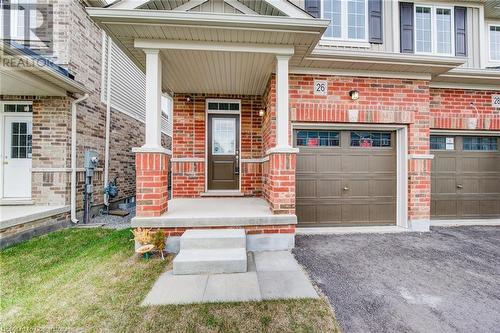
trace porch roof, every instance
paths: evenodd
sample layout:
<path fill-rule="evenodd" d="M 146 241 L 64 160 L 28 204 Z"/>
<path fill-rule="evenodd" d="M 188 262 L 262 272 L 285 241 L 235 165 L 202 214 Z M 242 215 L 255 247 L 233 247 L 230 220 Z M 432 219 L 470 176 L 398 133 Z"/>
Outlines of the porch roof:
<path fill-rule="evenodd" d="M 254 95 L 263 93 L 270 75 L 273 71 L 276 54 L 291 54 L 290 66 L 298 65 L 306 55 L 311 53 L 328 25 L 328 21 L 311 18 L 293 18 L 281 16 L 267 16 L 185 12 L 131 9 L 95 8 L 87 8 L 88 13 L 108 34 L 116 43 L 141 69 L 145 71 L 145 55 L 142 49 L 147 48 L 146 41 L 156 42 L 156 48 L 160 48 L 163 61 L 162 81 L 164 90 L 176 93 L 208 93 L 247 94 Z M 155 44 L 148 47 L 153 49 Z"/>

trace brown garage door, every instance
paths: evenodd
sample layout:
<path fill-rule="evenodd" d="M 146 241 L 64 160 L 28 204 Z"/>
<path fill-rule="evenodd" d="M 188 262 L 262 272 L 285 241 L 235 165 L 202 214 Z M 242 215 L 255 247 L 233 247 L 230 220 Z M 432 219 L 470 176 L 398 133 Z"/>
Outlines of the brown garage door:
<path fill-rule="evenodd" d="M 297 159 L 296 186 L 296 209 L 299 226 L 381 225 L 396 224 L 396 150 L 395 133 L 389 132 L 311 130 L 296 130 L 294 134 L 295 145 L 300 149 Z"/>
<path fill-rule="evenodd" d="M 499 137 L 457 136 L 431 136 L 431 152 L 435 155 L 432 165 L 431 218 L 436 219 L 463 219 L 500 218 L 500 168 Z"/>

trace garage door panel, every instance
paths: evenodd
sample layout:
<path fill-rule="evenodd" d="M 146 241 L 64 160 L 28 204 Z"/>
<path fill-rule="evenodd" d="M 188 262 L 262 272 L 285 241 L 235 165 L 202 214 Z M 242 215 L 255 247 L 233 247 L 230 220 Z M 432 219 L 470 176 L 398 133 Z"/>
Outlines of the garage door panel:
<path fill-rule="evenodd" d="M 455 194 L 457 189 L 456 185 L 456 180 L 453 176 L 453 178 L 434 178 L 432 179 L 431 188 L 432 193 L 439 194 Z"/>
<path fill-rule="evenodd" d="M 480 206 L 480 202 L 476 200 L 472 200 L 468 199 L 470 200 L 460 200 L 461 203 L 459 208 L 460 214 L 460 216 L 474 218 L 479 216 L 481 211 Z"/>
<path fill-rule="evenodd" d="M 375 179 L 370 182 L 370 195 L 375 196 L 384 196 L 395 197 L 396 195 L 395 179 Z"/>
<path fill-rule="evenodd" d="M 301 179 L 296 181 L 296 192 L 297 198 L 312 198 L 316 197 L 317 193 L 316 183 L 316 179 Z"/>
<path fill-rule="evenodd" d="M 395 161 L 395 155 L 385 155 L 377 156 L 379 155 L 377 155 L 371 156 L 370 162 L 370 171 L 376 172 L 379 173 L 385 172 L 389 172 L 393 173 L 395 171 L 394 167 Z"/>
<path fill-rule="evenodd" d="M 341 186 L 342 188 L 342 181 L 338 179 L 320 179 L 317 184 L 318 191 L 317 193 L 317 197 L 320 198 L 336 197 L 340 197 L 342 193 Z"/>
<path fill-rule="evenodd" d="M 499 192 L 500 186 L 500 179 L 495 177 L 493 178 L 484 178 L 480 179 L 480 192 L 482 193 L 491 194 L 495 194 Z"/>
<path fill-rule="evenodd" d="M 480 169 L 480 161 L 479 163 L 480 158 L 478 157 L 463 157 L 462 164 L 462 172 L 469 172 L 476 173 L 481 170 Z"/>
<path fill-rule="evenodd" d="M 491 172 L 496 173 L 500 172 L 500 158 L 492 157 L 488 157 L 490 158 L 482 158 L 479 163 L 479 171 L 484 172 Z"/>
<path fill-rule="evenodd" d="M 457 211 L 457 201 L 455 200 L 436 200 L 434 203 L 434 211 L 433 215 L 441 217 L 454 216 L 456 215 Z"/>
<path fill-rule="evenodd" d="M 316 215 L 316 205 L 314 204 L 306 205 L 308 204 L 297 204 L 296 207 L 296 213 L 298 220 L 300 220 L 302 225 L 303 224 L 312 224 L 316 223 L 317 218 Z"/>
<path fill-rule="evenodd" d="M 476 178 L 465 178 L 465 176 L 458 180 L 459 184 L 463 186 L 463 188 L 458 192 L 461 194 L 477 194 L 481 193 L 480 190 L 480 179 Z"/>
<path fill-rule="evenodd" d="M 434 170 L 439 172 L 441 173 L 444 172 L 453 172 L 453 173 L 457 171 L 456 166 L 456 157 L 448 156 L 444 157 L 436 157 L 434 163 L 433 162 Z"/>
<path fill-rule="evenodd" d="M 316 157 L 315 155 L 307 154 L 302 154 L 300 159 L 297 159 L 296 166 L 296 172 L 299 173 L 309 173 L 313 174 L 316 173 L 317 169 L 316 164 Z"/>
<path fill-rule="evenodd" d="M 500 208 L 499 201 L 500 203 L 500 198 L 495 199 L 497 200 L 481 200 L 479 205 L 480 209 L 480 212 L 481 216 L 491 217 L 495 217 L 500 215 Z"/>
<path fill-rule="evenodd" d="M 349 154 L 351 155 L 344 155 L 341 157 L 342 163 L 342 172 L 348 173 L 365 172 L 363 173 L 370 172 L 370 163 L 370 159 L 368 155 L 355 155 Z"/>
<path fill-rule="evenodd" d="M 342 224 L 342 214 L 341 209 L 343 207 L 339 204 L 321 204 L 316 206 L 317 210 L 317 222 L 321 224 Z"/>
<path fill-rule="evenodd" d="M 375 203 L 371 205 L 370 206 L 370 219 L 371 221 L 375 221 L 387 223 L 390 223 L 395 220 L 396 216 L 396 212 L 393 208 L 393 203 L 391 202 L 387 202 L 389 203 Z"/>
<path fill-rule="evenodd" d="M 345 185 L 348 190 L 343 190 L 343 197 L 357 197 L 361 196 L 368 197 L 370 196 L 370 180 L 368 179 L 345 179 L 344 182 Z"/>
<path fill-rule="evenodd" d="M 341 208 L 342 208 L 342 220 L 348 223 L 358 224 L 359 223 L 366 223 L 370 222 L 370 209 L 369 205 L 365 204 L 343 204 Z"/>
<path fill-rule="evenodd" d="M 340 159 L 338 155 L 334 155 L 332 154 L 328 155 L 324 154 L 326 155 L 318 155 L 317 158 L 317 172 L 320 173 L 335 173 L 342 172 Z"/>

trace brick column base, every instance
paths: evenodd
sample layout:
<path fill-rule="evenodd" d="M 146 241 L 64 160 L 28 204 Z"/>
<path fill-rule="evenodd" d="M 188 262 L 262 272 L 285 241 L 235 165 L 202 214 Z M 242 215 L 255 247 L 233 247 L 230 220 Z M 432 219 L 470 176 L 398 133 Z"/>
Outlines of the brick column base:
<path fill-rule="evenodd" d="M 140 217 L 147 217 L 160 216 L 168 210 L 168 167 L 170 158 L 168 154 L 160 152 L 138 152 L 136 154 L 136 215 Z"/>
<path fill-rule="evenodd" d="M 269 154 L 266 182 L 264 186 L 264 190 L 265 196 L 270 205 L 273 214 L 295 214 L 295 183 L 296 161 L 296 153 L 285 153 L 278 152 Z"/>

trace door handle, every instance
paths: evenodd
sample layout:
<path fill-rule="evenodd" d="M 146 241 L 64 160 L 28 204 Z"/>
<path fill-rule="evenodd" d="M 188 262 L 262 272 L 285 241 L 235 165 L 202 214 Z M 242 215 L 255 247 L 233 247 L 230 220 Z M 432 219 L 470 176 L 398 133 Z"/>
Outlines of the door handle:
<path fill-rule="evenodd" d="M 348 191 L 349 189 L 348 185 L 347 187 L 346 185 L 343 189 L 344 191 Z"/>
<path fill-rule="evenodd" d="M 457 189 L 462 189 L 463 187 L 463 185 L 459 184 L 455 187 L 457 187 Z"/>
<path fill-rule="evenodd" d="M 239 175 L 239 152 L 240 151 L 236 150 L 235 158 L 236 162 L 235 165 L 235 169 L 234 173 L 237 175 Z"/>

